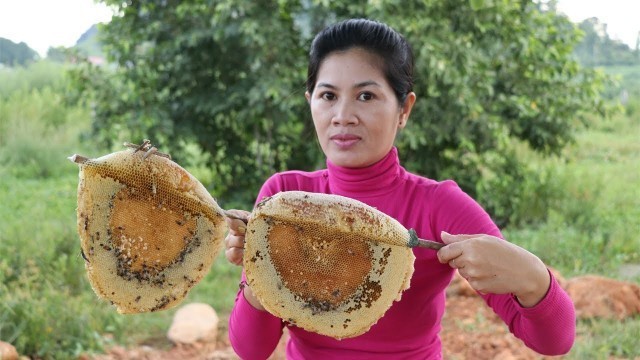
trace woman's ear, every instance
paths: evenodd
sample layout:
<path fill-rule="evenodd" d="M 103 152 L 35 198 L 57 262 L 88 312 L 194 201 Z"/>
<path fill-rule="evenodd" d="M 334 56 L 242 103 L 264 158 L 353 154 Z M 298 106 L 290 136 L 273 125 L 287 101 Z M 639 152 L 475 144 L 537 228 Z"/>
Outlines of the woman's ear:
<path fill-rule="evenodd" d="M 398 127 L 401 129 L 405 127 L 409 119 L 410 114 L 413 106 L 416 100 L 416 96 L 414 92 L 408 93 L 404 103 L 401 108 L 401 111 L 399 116 L 399 120 Z"/>
<path fill-rule="evenodd" d="M 305 91 L 305 97 L 308 103 L 309 103 L 311 98 L 311 94 L 307 91 Z"/>

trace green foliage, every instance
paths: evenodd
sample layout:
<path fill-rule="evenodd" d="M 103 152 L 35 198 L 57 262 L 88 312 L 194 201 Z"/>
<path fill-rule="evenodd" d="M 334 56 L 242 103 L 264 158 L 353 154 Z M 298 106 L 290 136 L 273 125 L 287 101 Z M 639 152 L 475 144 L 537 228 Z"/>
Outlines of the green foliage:
<path fill-rule="evenodd" d="M 100 42 L 99 31 L 99 25 L 94 24 L 86 31 L 81 35 L 76 44 L 74 48 L 77 52 L 86 56 L 104 56 L 102 51 L 102 47 Z"/>
<path fill-rule="evenodd" d="M 126 316 L 117 314 L 114 307 L 96 297 L 88 283 L 76 231 L 76 206 L 77 166 L 64 158 L 75 152 L 92 157 L 104 154 L 107 150 L 79 135 L 90 126 L 87 109 L 72 106 L 59 100 L 65 86 L 53 84 L 46 79 L 61 77 L 62 67 L 52 68 L 56 74 L 36 70 L 39 64 L 33 64 L 7 85 L 4 72 L 0 72 L 0 84 L 11 90 L 0 97 L 0 125 L 9 127 L 0 128 L 0 153 L 24 151 L 10 138 L 20 138 L 33 149 L 39 165 L 32 167 L 27 160 L 10 165 L 0 161 L 0 306 L 0 339 L 13 343 L 20 353 L 35 359 L 71 359 L 115 345 L 133 345 L 153 338 L 162 340 L 176 310 Z M 540 159 L 522 142 L 510 143 L 511 155 L 525 162 L 529 171 L 541 171 L 547 189 L 560 196 L 548 202 L 551 213 L 548 220 L 534 227 L 519 228 L 509 227 L 505 232 L 507 237 L 537 254 L 568 277 L 576 274 L 595 273 L 616 277 L 619 263 L 640 263 L 637 230 L 640 226 L 640 173 L 628 170 L 640 168 L 640 145 L 637 140 L 640 124 L 636 118 L 620 114 L 609 121 L 596 120 L 590 130 L 578 133 L 576 144 L 568 147 L 563 159 Z M 579 322 L 579 338 L 568 359 L 623 357 L 633 358 L 640 355 L 637 339 L 640 318 L 620 322 L 600 320 Z M 211 304 L 225 320 L 237 291 L 240 268 L 232 265 L 220 254 L 209 273 L 190 293 L 184 303 L 199 301 Z M 184 141 L 175 144 L 186 152 L 186 169 L 204 179 L 215 179 L 212 171 L 205 165 L 211 156 L 195 144 Z M 498 183 L 497 188 L 507 190 L 500 177 L 483 169 L 483 178 Z M 523 201 L 513 206 L 515 213 L 539 206 Z M 528 189 L 537 189 L 534 178 L 520 177 Z M 37 167 L 49 167 L 47 174 L 31 175 Z M 506 160 L 496 156 L 490 160 L 507 167 Z M 512 224 L 528 216 L 524 213 L 513 217 Z M 489 189 L 479 188 L 481 194 L 491 195 Z M 530 192 L 531 201 L 541 201 Z M 56 155 L 44 157 L 43 153 L 50 152 Z M 35 78 L 40 73 L 45 79 Z M 30 126 L 19 126 L 26 121 Z"/>
<path fill-rule="evenodd" d="M 174 311 L 128 316 L 119 315 L 112 306 L 96 297 L 87 280 L 76 229 L 76 216 L 77 166 L 65 158 L 76 152 L 91 157 L 102 155 L 107 151 L 83 139 L 83 135 L 90 127 L 89 111 L 85 108 L 66 103 L 62 94 L 65 90 L 64 71 L 65 67 L 47 62 L 39 62 L 22 69 L 3 69 L 0 73 L 0 195 L 0 310 L 0 339 L 12 343 L 20 353 L 38 359 L 65 359 L 76 358 L 83 353 L 100 352 L 107 346 L 132 343 L 154 334 L 162 334 L 169 325 Z M 239 269 L 221 258 L 213 265 L 211 274 L 202 283 L 209 282 L 188 296 L 216 305 L 219 311 L 229 311 L 237 288 Z M 187 169 L 194 173 L 202 172 L 199 157 L 192 156 Z"/>
<path fill-rule="evenodd" d="M 113 313 L 89 305 L 95 301 L 83 276 L 84 266 L 79 255 L 74 213 L 77 182 L 76 167 L 64 158 L 81 148 L 79 134 L 89 126 L 89 111 L 65 103 L 62 94 L 64 88 L 63 67 L 46 62 L 40 62 L 23 69 L 3 69 L 0 74 L 0 197 L 2 204 L 0 211 L 0 304 L 0 338 L 15 345 L 21 353 L 30 355 L 34 358 L 55 359 L 69 358 L 89 349 L 101 348 L 108 340 L 102 336 L 105 328 L 115 330 L 121 327 Z"/>
<path fill-rule="evenodd" d="M 68 175 L 55 178 L 28 180 L 0 174 L 0 198 L 3 202 L 0 213 L 3 220 L 0 224 L 0 321 L 0 339 L 12 343 L 22 354 L 41 359 L 65 359 L 76 358 L 82 353 L 103 351 L 105 346 L 131 344 L 165 332 L 175 311 L 125 316 L 118 314 L 113 306 L 97 298 L 88 283 L 76 231 L 75 209 L 77 182 L 77 167 L 63 159 L 68 165 Z M 211 304 L 222 314 L 229 312 L 236 292 L 240 269 L 221 257 L 214 264 L 209 274 L 185 301 L 201 301 Z"/>
<path fill-rule="evenodd" d="M 77 73 L 78 83 L 88 86 L 82 89 L 95 106 L 94 132 L 105 142 L 150 138 L 161 148 L 169 151 L 179 162 L 186 161 L 185 150 L 179 144 L 194 143 L 211 156 L 209 164 L 217 181 L 211 184 L 214 194 L 226 195 L 229 201 L 247 195 L 244 202 L 251 203 L 253 195 L 247 189 L 254 189 L 272 172 L 290 167 L 300 167 L 315 162 L 308 155 L 308 144 L 312 138 L 312 129 L 298 119 L 305 102 L 302 91 L 305 50 L 296 33 L 290 4 L 221 1 L 213 3 L 191 2 L 169 2 L 164 6 L 152 0 L 120 8 L 123 16 L 115 18 L 103 28 L 106 51 L 120 66 L 115 70 L 89 68 Z M 277 40 L 270 38 L 271 34 L 278 34 Z M 118 7 L 120 2 L 107 2 Z"/>
<path fill-rule="evenodd" d="M 640 49 L 630 49 L 628 45 L 616 40 L 611 39 L 606 31 L 606 24 L 601 23 L 597 18 L 590 18 L 583 21 L 579 24 L 579 28 L 584 36 L 582 40 L 575 48 L 575 54 L 583 65 L 588 66 L 640 65 Z"/>
<path fill-rule="evenodd" d="M 49 61 L 53 62 L 62 63 L 67 62 L 69 59 L 68 53 L 68 49 L 62 46 L 57 46 L 59 47 L 50 47 L 47 51 L 46 59 Z"/>
<path fill-rule="evenodd" d="M 60 92 L 60 87 L 47 87 L 41 89 L 25 90 L 17 90 L 5 99 L 0 97 L 0 173 L 8 173 L 21 178 L 32 178 L 58 176 L 69 170 L 61 165 L 61 160 L 78 150 L 75 146 L 81 133 L 88 131 L 89 112 L 84 109 L 65 104 L 63 96 Z"/>
<path fill-rule="evenodd" d="M 76 181 L 70 176 L 50 181 L 19 179 L 2 174 L 0 184 L 0 197 L 3 203 L 0 214 L 3 220 L 0 225 L 0 290 L 0 338 L 14 344 L 21 353 L 48 359 L 69 358 L 71 353 L 100 345 L 102 341 L 101 336 L 95 329 L 104 329 L 104 323 L 117 323 L 115 316 L 104 309 L 96 308 L 83 275 L 84 266 L 79 255 L 74 212 L 69 210 L 75 208 Z"/>
<path fill-rule="evenodd" d="M 540 163 L 534 154 L 524 146 L 520 145 L 525 151 L 513 151 L 505 155 L 496 153 L 486 157 L 485 165 L 480 165 L 481 178 L 476 187 L 476 199 L 486 208 L 491 209 L 493 218 L 500 227 L 507 224 L 513 226 L 521 226 L 540 223 L 547 219 L 549 212 L 557 203 L 562 194 L 562 188 L 555 178 L 557 169 Z M 511 176 L 502 176 L 508 172 Z"/>
<path fill-rule="evenodd" d="M 311 170 L 323 165 L 323 157 L 316 143 L 306 102 L 303 98 L 308 46 L 313 35 L 328 23 L 349 17 L 367 17 L 383 21 L 404 33 L 415 48 L 418 102 L 408 126 L 397 143 L 407 169 L 438 179 L 453 177 L 472 195 L 510 188 L 510 195 L 519 196 L 519 179 L 537 175 L 512 156 L 514 143 L 523 143 L 545 154 L 557 153 L 572 140 L 575 129 L 583 123 L 582 113 L 605 113 L 605 107 L 598 94 L 605 76 L 600 73 L 580 68 L 571 55 L 579 33 L 565 17 L 542 11 L 530 1 L 457 0 L 439 1 L 283 1 L 273 2 L 233 1 L 171 1 L 159 3 L 151 0 L 128 2 L 104 0 L 120 14 L 101 28 L 107 56 L 118 65 L 114 70 L 88 66 L 75 73 L 78 96 L 90 102 L 94 109 L 93 134 L 105 144 L 149 138 L 181 162 L 188 157 L 182 143 L 196 143 L 205 154 L 212 172 L 211 190 L 225 202 L 251 203 L 259 186 L 272 172 L 287 169 Z M 503 205 L 510 199 L 502 199 L 494 206 L 487 200 L 488 209 L 506 223 L 511 216 Z M 485 181 L 482 177 L 487 171 L 500 176 L 500 182 Z"/>
<path fill-rule="evenodd" d="M 3 205 L 0 211 L 0 255 L 0 311 L 0 338 L 13 344 L 23 354 L 42 359 L 62 359 L 75 358 L 83 353 L 102 351 L 105 346 L 120 344 L 124 345 L 140 341 L 154 334 L 161 334 L 169 327 L 174 310 L 160 313 L 125 316 L 118 314 L 113 306 L 97 298 L 91 289 L 86 278 L 83 259 L 80 254 L 75 215 L 77 180 L 77 167 L 62 157 L 56 161 L 65 169 L 67 174 L 56 178 L 26 179 L 0 173 L 0 195 Z M 202 301 L 214 305 L 219 312 L 228 312 L 233 303 L 240 269 L 228 263 L 223 257 L 212 266 L 211 272 L 185 301 Z"/>
<path fill-rule="evenodd" d="M 22 66 L 33 62 L 39 58 L 39 56 L 36 51 L 32 49 L 24 42 L 16 43 L 8 39 L 0 37 L 0 65 L 15 66 Z"/>
<path fill-rule="evenodd" d="M 22 91 L 41 90 L 46 87 L 53 87 L 58 89 L 62 89 L 64 76 L 63 71 L 63 65 L 47 61 L 39 61 L 26 67 L 4 68 L 0 68 L 0 99 L 5 99 L 13 95 L 18 91 Z"/>
<path fill-rule="evenodd" d="M 625 107 L 626 111 L 626 113 L 629 117 L 633 117 L 637 119 L 640 118 L 640 96 L 636 95 L 630 99 Z"/>
<path fill-rule="evenodd" d="M 588 320 L 579 322 L 577 328 L 578 336 L 584 340 L 577 343 L 567 358 L 579 360 L 586 359 L 637 359 L 640 354 L 640 344 L 636 335 L 640 333 L 640 318 L 628 319 L 621 321 L 598 319 Z"/>
<path fill-rule="evenodd" d="M 399 6 L 392 11 L 401 18 L 417 12 L 430 15 L 406 23 L 398 20 L 397 25 L 410 39 L 417 51 L 418 84 L 415 91 L 427 100 L 417 104 L 401 143 L 406 166 L 436 178 L 452 177 L 487 208 L 497 222 L 505 224 L 515 215 L 513 206 L 529 202 L 532 190 L 542 190 L 535 184 L 545 184 L 548 174 L 537 172 L 515 155 L 518 148 L 524 145 L 542 154 L 557 154 L 572 141 L 576 129 L 586 123 L 585 112 L 605 113 L 606 106 L 598 94 L 605 78 L 596 71 L 581 69 L 571 58 L 572 48 L 578 39 L 573 24 L 551 12 L 543 12 L 528 2 L 474 1 L 472 7 L 465 6 L 463 1 L 449 1 L 421 7 Z M 546 215 L 542 213 L 528 221 L 539 221 Z"/>
<path fill-rule="evenodd" d="M 599 68 L 604 72 L 612 77 L 615 81 L 611 83 L 607 86 L 605 94 L 610 98 L 620 102 L 624 106 L 626 114 L 632 117 L 640 113 L 640 65 L 636 65 L 632 66 L 610 66 Z"/>
<path fill-rule="evenodd" d="M 640 133 L 640 124 L 634 118 L 618 116 L 611 120 L 596 122 L 594 130 L 581 134 L 578 139 L 578 144 L 570 148 L 565 161 L 548 161 L 546 165 L 555 169 L 551 180 L 558 191 L 550 207 L 547 221 L 535 227 L 516 229 L 512 228 L 506 231 L 507 237 L 541 257 L 546 263 L 560 270 L 567 276 L 576 274 L 595 273 L 612 275 L 621 263 L 640 263 L 640 240 L 637 235 L 640 224 L 640 187 L 636 186 L 640 181 L 640 144 L 637 140 Z"/>

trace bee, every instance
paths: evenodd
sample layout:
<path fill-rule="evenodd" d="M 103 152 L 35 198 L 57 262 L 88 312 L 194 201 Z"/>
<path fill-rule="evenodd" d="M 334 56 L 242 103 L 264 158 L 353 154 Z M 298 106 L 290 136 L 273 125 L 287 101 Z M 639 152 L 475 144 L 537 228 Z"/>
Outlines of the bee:
<path fill-rule="evenodd" d="M 80 248 L 80 253 L 82 257 L 85 261 L 89 263 L 90 262 L 88 258 L 86 256 L 82 248 Z"/>

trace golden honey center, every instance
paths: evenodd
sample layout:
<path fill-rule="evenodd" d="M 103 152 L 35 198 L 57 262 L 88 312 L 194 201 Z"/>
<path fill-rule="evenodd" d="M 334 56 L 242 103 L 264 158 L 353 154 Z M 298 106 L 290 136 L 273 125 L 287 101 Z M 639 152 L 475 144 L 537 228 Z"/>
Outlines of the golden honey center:
<path fill-rule="evenodd" d="M 281 280 L 286 287 L 303 299 L 338 305 L 353 295 L 355 291 L 363 282 L 372 267 L 372 255 L 368 241 L 354 234 L 343 234 L 333 231 L 327 231 L 320 226 L 307 224 L 303 226 L 279 221 L 272 224 L 268 233 L 269 253 L 276 270 L 281 275 Z"/>
<path fill-rule="evenodd" d="M 127 189 L 123 189 L 114 197 L 112 214 L 109 225 L 112 230 L 112 243 L 120 249 L 120 253 L 128 259 L 128 268 L 132 271 L 138 272 L 147 269 L 161 270 L 172 263 L 180 254 L 189 243 L 195 234 L 196 222 L 194 217 L 185 218 L 184 213 L 163 205 L 163 202 L 151 197 L 144 199 L 130 195 Z"/>

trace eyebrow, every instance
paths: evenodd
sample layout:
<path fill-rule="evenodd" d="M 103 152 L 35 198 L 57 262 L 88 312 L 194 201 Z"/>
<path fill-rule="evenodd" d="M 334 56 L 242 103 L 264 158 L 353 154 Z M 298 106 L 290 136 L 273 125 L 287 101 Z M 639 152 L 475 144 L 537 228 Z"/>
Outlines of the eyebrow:
<path fill-rule="evenodd" d="M 352 87 L 355 88 L 361 88 L 369 86 L 375 86 L 379 87 L 382 86 L 378 83 L 372 80 L 367 80 L 369 81 L 364 81 L 356 84 Z M 337 87 L 329 83 L 321 82 L 316 85 L 316 88 L 324 87 L 332 89 L 337 89 Z"/>

